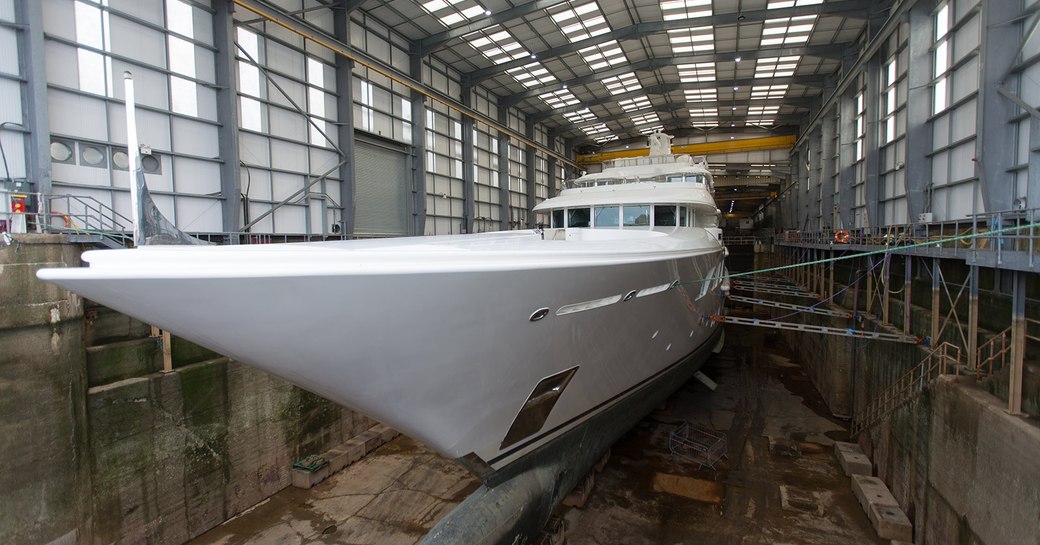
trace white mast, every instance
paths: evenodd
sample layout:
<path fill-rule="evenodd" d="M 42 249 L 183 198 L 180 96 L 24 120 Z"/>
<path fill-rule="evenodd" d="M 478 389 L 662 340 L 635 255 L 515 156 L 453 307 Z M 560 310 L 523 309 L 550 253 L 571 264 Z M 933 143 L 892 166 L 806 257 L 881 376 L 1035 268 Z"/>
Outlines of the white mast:
<path fill-rule="evenodd" d="M 142 226 L 140 194 L 138 177 L 144 174 L 138 171 L 141 169 L 140 152 L 136 123 L 133 75 L 127 70 L 124 74 L 124 84 L 126 111 L 126 122 L 128 149 L 131 205 L 131 217 L 133 224 L 133 236 L 135 245 L 141 245 L 144 241 Z"/>

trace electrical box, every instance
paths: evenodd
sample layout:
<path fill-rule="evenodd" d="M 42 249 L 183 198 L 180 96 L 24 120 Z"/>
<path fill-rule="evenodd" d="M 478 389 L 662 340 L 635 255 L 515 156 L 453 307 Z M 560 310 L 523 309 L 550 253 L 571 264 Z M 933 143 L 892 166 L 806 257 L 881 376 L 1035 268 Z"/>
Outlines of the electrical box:
<path fill-rule="evenodd" d="M 933 215 L 930 211 L 925 213 L 918 214 L 917 223 L 931 223 L 933 220 Z"/>

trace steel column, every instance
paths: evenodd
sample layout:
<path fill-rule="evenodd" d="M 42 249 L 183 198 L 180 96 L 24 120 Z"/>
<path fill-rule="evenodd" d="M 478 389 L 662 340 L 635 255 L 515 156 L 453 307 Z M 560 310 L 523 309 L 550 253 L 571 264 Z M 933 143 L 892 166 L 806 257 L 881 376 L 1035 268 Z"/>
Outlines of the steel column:
<path fill-rule="evenodd" d="M 217 110 L 219 153 L 221 159 L 220 174 L 222 201 L 222 222 L 224 231 L 231 233 L 239 230 L 242 216 L 242 201 L 238 136 L 239 132 L 237 82 L 235 68 L 235 31 L 233 13 L 235 4 L 220 2 L 215 5 L 213 20 L 214 43 L 217 49 L 215 57 L 215 78 L 217 93 Z M 236 245 L 239 241 L 239 236 L 229 236 L 227 242 Z"/>
<path fill-rule="evenodd" d="M 866 224 L 870 227 L 880 227 L 883 223 L 880 217 L 879 194 L 879 173 L 880 169 L 879 134 L 878 128 L 880 104 L 880 76 L 881 66 L 876 56 L 868 61 L 865 67 L 866 73 L 866 88 L 864 92 L 866 133 L 864 137 L 865 185 L 865 204 Z"/>
<path fill-rule="evenodd" d="M 353 75 L 354 61 L 342 55 L 336 55 L 337 109 L 338 122 L 337 129 L 339 147 L 342 153 L 341 160 L 345 161 L 340 167 L 339 172 L 341 183 L 340 204 L 342 208 L 341 227 L 343 235 L 349 238 L 354 236 L 356 191 L 355 180 L 355 153 L 353 103 Z M 343 9 L 333 9 L 334 32 L 337 39 L 346 43 L 350 43 L 349 32 L 350 26 L 349 13 Z"/>
<path fill-rule="evenodd" d="M 850 229 L 856 226 L 853 212 L 855 201 L 855 194 L 853 190 L 855 179 L 855 169 L 853 163 L 853 148 L 855 144 L 855 99 L 846 93 L 842 95 L 839 101 L 840 112 L 839 143 L 839 188 L 838 192 L 840 224 L 834 225 L 835 229 Z"/>
<path fill-rule="evenodd" d="M 500 223 L 500 230 L 511 230 L 513 227 L 512 223 L 510 202 L 511 198 L 510 189 L 509 166 L 509 134 L 500 131 L 497 141 L 498 171 Z M 498 113 L 498 121 L 504 126 L 508 126 L 508 107 L 499 105 L 497 109 Z"/>
<path fill-rule="evenodd" d="M 475 163 L 474 140 L 474 119 L 468 116 L 462 116 L 462 164 L 463 191 L 464 203 L 462 232 L 467 233 L 474 233 L 475 203 Z M 467 107 L 471 107 L 472 95 L 472 85 L 464 77 L 461 86 L 461 102 Z"/>
<path fill-rule="evenodd" d="M 46 77 L 43 8 L 42 3 L 35 0 L 20 0 L 15 3 L 15 19 L 26 26 L 17 34 L 20 47 L 20 69 L 25 81 L 22 91 L 23 114 L 29 140 L 26 174 L 32 185 L 32 190 L 41 194 L 39 209 L 44 218 L 49 217 L 49 198 L 52 193 L 52 183 L 47 76 Z M 41 226 L 47 222 L 38 222 L 38 230 Z"/>
<path fill-rule="evenodd" d="M 885 254 L 882 276 L 883 286 L 882 317 L 882 323 L 890 323 L 889 317 L 890 309 L 890 302 L 891 262 L 892 254 Z"/>
<path fill-rule="evenodd" d="M 1012 308 L 1011 343 L 1011 357 L 1009 373 L 1008 411 L 1015 416 L 1021 414 L 1024 361 L 1026 341 L 1025 337 L 1026 333 L 1025 301 L 1026 297 L 1026 273 L 1019 271 L 1013 271 Z"/>
<path fill-rule="evenodd" d="M 836 153 L 834 140 L 835 136 L 835 128 L 834 117 L 836 109 L 832 108 L 824 113 L 824 118 L 821 128 L 821 159 L 820 179 L 821 187 L 821 230 L 830 230 L 834 228 L 834 211 L 835 207 L 834 196 L 835 157 Z"/>
<path fill-rule="evenodd" d="M 931 313 L 931 337 L 933 345 L 941 344 L 938 338 L 940 329 L 940 298 L 941 266 L 939 258 L 933 258 L 932 267 L 932 290 Z"/>
<path fill-rule="evenodd" d="M 1021 15 L 1022 2 L 1004 1 L 985 1 L 980 3 L 980 19 L 981 44 L 979 60 L 980 78 L 978 92 L 976 153 L 985 211 L 1010 210 L 1013 205 L 1013 191 L 1008 190 L 1014 182 L 1013 175 L 1007 171 L 1007 166 L 1015 164 L 1015 146 L 1008 144 L 1014 141 L 1015 130 L 1008 122 L 1018 113 L 1016 105 L 999 94 L 998 87 L 1003 84 L 1003 78 L 1015 61 L 1014 55 L 1009 54 L 1018 48 L 1022 38 L 1021 21 L 1009 22 Z"/>
<path fill-rule="evenodd" d="M 904 275 L 903 298 L 904 302 L 903 327 L 904 334 L 909 334 L 911 330 L 912 302 L 911 292 L 912 284 L 912 265 L 914 257 L 906 254 L 904 264 Z"/>
<path fill-rule="evenodd" d="M 874 298 L 874 261 L 873 256 L 867 256 L 867 264 L 866 269 L 867 273 L 866 286 L 867 297 L 865 311 L 868 315 L 872 313 Z"/>
<path fill-rule="evenodd" d="M 527 196 L 526 200 L 527 218 L 526 227 L 531 228 L 535 227 L 537 220 L 534 209 L 537 204 L 536 192 L 537 188 L 536 180 L 537 176 L 536 169 L 536 157 L 537 149 L 527 144 L 525 157 L 526 183 L 526 188 Z M 534 124 L 528 119 L 526 123 L 525 136 L 532 141 L 535 139 L 535 135 Z"/>
<path fill-rule="evenodd" d="M 426 210 L 425 144 L 426 132 L 426 110 L 425 105 L 426 95 L 414 89 L 411 94 L 412 140 L 411 144 L 412 174 L 412 215 L 413 219 L 412 234 L 421 235 L 425 233 Z M 410 57 L 410 77 L 416 81 L 422 82 L 423 55 L 413 47 Z"/>
<path fill-rule="evenodd" d="M 929 210 L 930 206 L 926 199 L 926 193 L 931 182 L 932 125 L 928 122 L 932 109 L 931 97 L 933 32 L 930 2 L 920 2 L 909 11 L 908 80 L 908 92 L 906 110 L 906 153 L 904 182 L 910 222 L 916 222 L 920 214 Z"/>
<path fill-rule="evenodd" d="M 979 315 L 979 280 L 978 278 L 979 268 L 976 264 L 969 266 L 970 281 L 969 288 L 969 306 L 967 342 L 967 365 L 969 369 L 976 370 L 977 362 Z"/>

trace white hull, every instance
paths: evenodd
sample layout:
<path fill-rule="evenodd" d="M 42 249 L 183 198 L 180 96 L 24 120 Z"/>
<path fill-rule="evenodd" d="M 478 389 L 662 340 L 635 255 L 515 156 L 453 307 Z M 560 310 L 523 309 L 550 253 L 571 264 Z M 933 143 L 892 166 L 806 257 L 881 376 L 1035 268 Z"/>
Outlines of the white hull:
<path fill-rule="evenodd" d="M 718 312 L 721 302 L 716 283 L 701 297 L 701 279 L 720 273 L 724 249 L 703 229 L 672 228 L 666 233 L 647 231 L 567 231 L 573 240 L 545 240 L 535 231 L 404 239 L 238 247 L 159 247 L 86 253 L 91 268 L 43 270 L 40 277 L 372 416 L 425 443 L 446 456 L 459 459 L 472 453 L 497 470 L 608 406 L 627 390 L 682 358 L 706 341 L 714 324 L 701 316 Z M 574 366 L 579 367 L 539 432 L 502 449 L 503 437 L 539 380 Z M 679 286 L 589 310 L 555 315 L 561 307 L 671 284 L 678 280 Z M 546 318 L 532 322 L 529 317 L 540 308 L 551 309 Z M 563 237 L 563 231 L 548 231 L 544 238 Z"/>

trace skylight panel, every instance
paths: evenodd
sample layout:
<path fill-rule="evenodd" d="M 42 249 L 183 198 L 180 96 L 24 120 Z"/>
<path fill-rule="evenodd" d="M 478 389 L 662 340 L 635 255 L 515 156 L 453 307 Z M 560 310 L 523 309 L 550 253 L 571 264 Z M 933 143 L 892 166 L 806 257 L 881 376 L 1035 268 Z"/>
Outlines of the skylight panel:
<path fill-rule="evenodd" d="M 714 51 L 714 40 L 713 27 L 708 26 L 669 30 L 668 35 L 673 53 L 684 53 L 710 51 Z"/>
<path fill-rule="evenodd" d="M 585 62 L 594 70 L 615 66 L 627 63 L 628 61 L 619 43 L 615 40 L 603 44 L 599 44 L 581 49 L 579 52 Z"/>
<path fill-rule="evenodd" d="M 618 139 L 617 135 L 612 134 L 608 135 L 602 136 L 595 138 L 595 141 L 599 143 L 603 143 L 611 141 L 616 140 Z"/>
<path fill-rule="evenodd" d="M 437 19 L 443 25 L 449 27 L 463 21 L 468 21 L 486 13 L 486 9 L 480 4 L 474 0 L 432 0 L 421 3 L 422 8 Z"/>
<path fill-rule="evenodd" d="M 633 71 L 628 73 L 603 79 L 602 82 L 611 95 L 615 95 L 623 93 L 642 89 L 641 83 Z"/>
<path fill-rule="evenodd" d="M 767 118 L 755 119 L 749 118 L 745 120 L 745 124 L 749 125 L 766 126 L 772 126 L 775 122 L 772 118 Z"/>
<path fill-rule="evenodd" d="M 551 83 L 558 80 L 544 66 L 537 62 L 534 62 L 505 71 L 511 76 L 527 88 L 530 88 Z"/>
<path fill-rule="evenodd" d="M 683 64 L 677 65 L 680 81 L 683 83 L 693 83 L 715 81 L 716 77 L 715 66 L 713 63 L 696 63 L 692 64 Z"/>
<path fill-rule="evenodd" d="M 699 119 L 695 119 L 691 121 L 690 125 L 694 127 L 709 128 L 713 128 L 718 126 L 718 122 L 713 120 Z"/>
<path fill-rule="evenodd" d="M 787 46 L 807 43 L 815 23 L 816 15 L 771 19 L 764 21 L 760 45 L 764 47 L 782 45 Z"/>
<path fill-rule="evenodd" d="M 713 89 L 686 89 L 684 92 L 686 102 L 712 102 L 717 101 L 717 89 L 711 88 Z"/>
<path fill-rule="evenodd" d="M 660 131 L 663 131 L 663 126 L 659 124 L 653 126 L 641 128 L 639 130 L 640 133 L 645 135 Z"/>
<path fill-rule="evenodd" d="M 541 94 L 539 97 L 551 107 L 555 109 L 558 109 L 573 105 L 578 104 L 579 100 L 568 89 L 564 89 L 556 91 Z"/>
<path fill-rule="evenodd" d="M 768 78 L 792 76 L 800 59 L 800 56 L 787 56 L 785 57 L 774 57 L 758 59 L 756 65 L 755 78 Z"/>
<path fill-rule="evenodd" d="M 586 108 L 573 112 L 568 112 L 563 114 L 566 119 L 575 124 L 595 120 L 596 116 L 587 108 Z"/>
<path fill-rule="evenodd" d="M 630 112 L 650 108 L 652 104 L 648 97 L 644 95 L 632 98 L 618 101 L 619 106 L 626 112 Z"/>
<path fill-rule="evenodd" d="M 665 21 L 691 18 L 696 17 L 712 16 L 712 0 L 666 0 L 660 2 L 663 18 Z"/>
<path fill-rule="evenodd" d="M 497 24 L 487 29 L 478 30 L 464 36 L 463 39 L 479 52 L 494 63 L 499 64 L 531 55 L 514 37 Z"/>
<path fill-rule="evenodd" d="M 718 117 L 718 112 L 716 108 L 690 108 L 689 111 L 690 118 L 713 117 Z"/>
<path fill-rule="evenodd" d="M 656 112 L 648 112 L 648 113 L 631 117 L 632 122 L 637 126 L 651 124 L 656 124 L 661 122 Z"/>
<path fill-rule="evenodd" d="M 748 106 L 748 116 L 775 116 L 779 110 L 779 106 Z"/>
<path fill-rule="evenodd" d="M 777 84 L 775 85 L 758 85 L 752 86 L 750 98 L 753 100 L 762 99 L 771 99 L 782 98 L 786 95 L 789 85 L 787 84 Z"/>
<path fill-rule="evenodd" d="M 767 9 L 775 9 L 800 6 L 816 5 L 821 4 L 825 1 L 823 0 L 770 0 L 767 5 Z"/>
<path fill-rule="evenodd" d="M 605 123 L 597 123 L 592 125 L 581 127 L 581 130 L 590 136 L 603 135 L 611 132 Z"/>
<path fill-rule="evenodd" d="M 573 2 L 561 4 L 547 10 L 550 16 L 570 42 L 572 43 L 609 32 L 611 30 L 604 16 L 594 0 L 577 5 Z"/>

